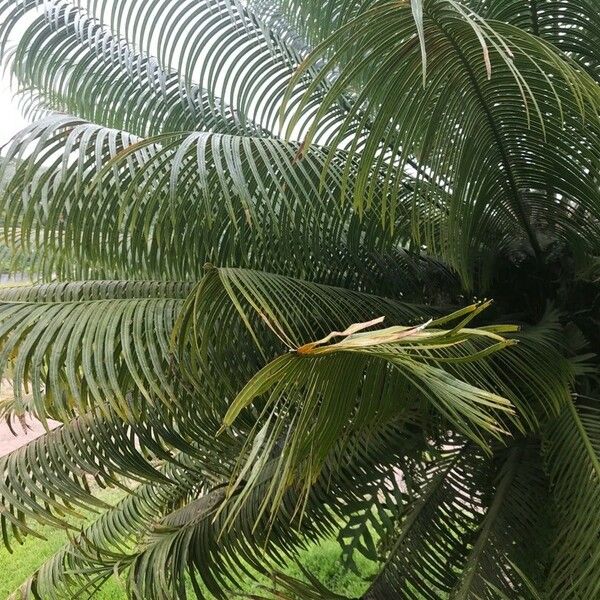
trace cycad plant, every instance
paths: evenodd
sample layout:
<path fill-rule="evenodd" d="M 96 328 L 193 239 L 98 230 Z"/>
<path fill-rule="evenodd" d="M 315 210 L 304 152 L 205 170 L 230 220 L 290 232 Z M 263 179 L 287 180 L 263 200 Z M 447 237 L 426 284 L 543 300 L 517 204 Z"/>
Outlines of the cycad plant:
<path fill-rule="evenodd" d="M 600 180 L 600 17 L 596 0 L 85 0 L 0 0 L 0 50 L 25 111 L 34 121 L 4 148 L 1 214 L 4 241 L 28 261 L 35 284 L 0 290 L 0 369 L 14 387 L 14 399 L 1 407 L 6 418 L 32 413 L 44 423 L 57 419 L 63 425 L 2 459 L 0 527 L 7 547 L 45 525 L 69 530 L 71 542 L 16 592 L 15 598 L 86 598 L 114 574 L 122 576 L 133 599 L 233 598 L 243 579 L 270 575 L 253 598 L 340 599 L 308 572 L 300 580 L 281 573 L 309 541 L 338 538 L 341 558 L 351 569 L 359 552 L 378 562 L 378 576 L 365 583 L 364 599 L 600 599 L 600 394 L 595 353 L 600 346 Z M 106 506 L 89 491 L 93 479 L 101 486 L 120 486 L 128 493 L 117 506 Z M 96 522 L 82 530 L 79 518 L 88 508 L 98 511 Z"/>

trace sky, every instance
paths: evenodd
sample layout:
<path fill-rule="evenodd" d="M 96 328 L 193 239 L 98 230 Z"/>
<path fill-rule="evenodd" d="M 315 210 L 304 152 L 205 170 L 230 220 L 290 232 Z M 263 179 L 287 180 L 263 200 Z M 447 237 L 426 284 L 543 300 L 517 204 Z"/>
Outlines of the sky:
<path fill-rule="evenodd" d="M 9 73 L 4 64 L 0 65 L 0 154 L 3 154 L 2 148 L 17 132 L 25 127 L 28 123 L 23 117 L 19 109 L 17 100 L 13 98 L 15 90 L 11 90 L 9 85 L 10 81 Z M 19 38 L 21 34 L 25 31 L 26 25 L 33 17 L 28 17 L 14 27 L 12 34 L 8 40 L 9 46 L 15 43 Z"/>
<path fill-rule="evenodd" d="M 9 88 L 8 75 L 2 76 L 0 70 L 0 147 L 7 143 L 11 137 L 21 129 L 27 125 L 27 123 L 19 111 L 16 99 L 13 99 L 13 93 Z"/>

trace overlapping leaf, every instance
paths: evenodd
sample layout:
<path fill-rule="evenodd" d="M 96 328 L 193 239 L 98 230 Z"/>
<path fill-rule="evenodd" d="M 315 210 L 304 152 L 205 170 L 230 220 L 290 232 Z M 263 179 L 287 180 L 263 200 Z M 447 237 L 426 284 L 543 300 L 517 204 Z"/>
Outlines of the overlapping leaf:
<path fill-rule="evenodd" d="M 86 411 L 89 406 L 111 403 L 122 415 L 129 415 L 134 406 L 131 396 L 138 398 L 138 391 L 150 405 L 158 399 L 174 398 L 172 374 L 170 376 L 169 343 L 173 326 L 190 285 L 99 281 L 91 283 L 14 288 L 5 291 L 6 300 L 0 300 L 0 364 L 3 375 L 12 381 L 18 403 L 22 402 L 22 409 L 31 410 L 43 420 L 48 414 L 68 418 L 74 410 Z M 31 390 L 30 405 L 22 396 L 22 388 Z"/>
<path fill-rule="evenodd" d="M 299 146 L 270 139 L 198 133 L 169 135 L 142 141 L 126 133 L 96 126 L 72 117 L 55 116 L 20 133 L 7 150 L 8 159 L 17 161 L 16 173 L 10 178 L 3 199 L 4 227 L 9 243 L 36 246 L 41 256 L 39 268 L 49 278 L 55 273 L 70 277 L 115 277 L 199 279 L 204 263 L 260 267 L 363 288 L 393 281 L 387 273 L 402 257 L 408 236 L 408 212 L 400 218 L 394 235 L 384 228 L 375 215 L 362 219 L 350 205 L 340 203 L 344 157 L 342 152 L 325 181 L 319 181 L 324 162 L 324 151 L 316 148 L 305 154 Z"/>
<path fill-rule="evenodd" d="M 583 399 L 578 402 L 568 402 L 560 418 L 553 423 L 547 434 L 547 457 L 556 505 L 556 515 L 559 526 L 557 539 L 553 547 L 554 558 L 547 587 L 548 596 L 559 594 L 566 599 L 585 597 L 593 597 L 598 594 L 600 584 L 596 574 L 600 553 L 598 542 L 600 531 L 597 507 L 600 500 L 600 414 L 597 398 Z"/>
<path fill-rule="evenodd" d="M 339 76 L 327 94 L 313 128 L 335 99 L 350 88 L 358 89 L 356 101 L 336 139 L 339 144 L 349 132 L 355 136 L 349 154 L 361 161 L 354 189 L 354 201 L 365 206 L 373 195 L 375 181 L 370 173 L 375 163 L 388 172 L 386 178 L 393 215 L 394 195 L 410 156 L 420 163 L 415 191 L 425 192 L 436 220 L 442 203 L 443 225 L 441 236 L 415 233 L 433 254 L 443 256 L 460 272 L 467 286 L 476 285 L 474 265 L 478 257 L 505 252 L 507 239 L 518 240 L 539 258 L 543 253 L 541 233 L 593 251 L 598 246 L 599 218 L 598 187 L 589 176 L 598 162 L 598 150 L 591 140 L 598 125 L 599 94 L 597 84 L 539 39 L 515 27 L 498 22 L 489 23 L 452 0 L 430 0 L 423 3 L 423 32 L 428 64 L 425 88 L 421 79 L 423 61 L 417 29 L 409 3 L 380 3 L 340 28 L 302 65 L 311 66 L 327 51 L 332 57 L 321 70 L 320 79 L 340 66 Z M 354 119 L 360 108 L 366 133 L 355 131 Z M 448 198 L 429 192 L 432 177 L 438 187 L 448 191 Z M 427 216 L 422 228 L 427 232 Z"/>

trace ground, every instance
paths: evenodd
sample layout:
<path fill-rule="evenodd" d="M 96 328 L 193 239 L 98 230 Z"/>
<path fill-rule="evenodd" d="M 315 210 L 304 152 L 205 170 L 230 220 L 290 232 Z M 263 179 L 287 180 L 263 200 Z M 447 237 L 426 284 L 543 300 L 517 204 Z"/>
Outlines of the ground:
<path fill-rule="evenodd" d="M 4 421 L 0 422 L 0 457 L 5 455 L 45 433 L 45 430 L 39 421 L 30 416 L 26 418 L 26 425 L 25 429 L 18 421 L 12 421 L 12 428 L 17 435 L 10 431 L 8 424 Z M 52 428 L 58 424 L 54 422 L 49 423 Z"/>
<path fill-rule="evenodd" d="M 48 559 L 67 542 L 66 533 L 45 527 L 38 530 L 46 539 L 41 539 L 31 536 L 26 537 L 23 544 L 14 543 L 11 554 L 0 544 L 0 600 L 4 599 L 18 588 L 44 561 Z M 343 568 L 340 558 L 340 548 L 336 541 L 330 540 L 318 545 L 311 544 L 298 560 L 307 570 L 316 576 L 332 591 L 347 594 L 352 597 L 359 596 L 366 588 L 365 580 Z M 18 435 L 13 434 L 5 422 L 0 423 L 0 457 L 44 434 L 44 427 L 32 417 L 27 417 L 26 422 L 27 426 L 25 431 L 19 422 L 13 422 L 13 428 Z M 123 582 L 113 577 L 93 596 L 94 600 L 125 600 L 126 596 Z M 124 494 L 119 490 L 97 490 L 97 495 L 107 502 L 112 503 L 117 502 Z M 373 576 L 377 565 L 359 557 L 357 562 L 361 572 L 365 577 Z M 297 565 L 291 565 L 285 572 L 296 577 L 303 577 Z M 246 592 L 256 591 L 256 583 L 247 581 Z M 94 515 L 89 515 L 87 522 L 94 520 Z M 58 426 L 53 421 L 50 426 Z M 3 394 L 9 393 L 6 389 Z"/>

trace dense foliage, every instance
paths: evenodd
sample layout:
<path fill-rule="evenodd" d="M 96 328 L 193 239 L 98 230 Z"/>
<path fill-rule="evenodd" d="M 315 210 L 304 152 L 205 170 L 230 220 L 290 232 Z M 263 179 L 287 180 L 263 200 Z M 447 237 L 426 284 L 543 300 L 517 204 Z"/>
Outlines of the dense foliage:
<path fill-rule="evenodd" d="M 0 522 L 5 545 L 9 547 L 42 524 L 72 531 L 71 542 L 36 572 L 14 597 L 84 598 L 115 573 L 125 577 L 131 597 L 147 600 L 181 599 L 208 589 L 216 598 L 231 598 L 241 579 L 270 573 L 278 598 L 338 599 L 307 571 L 301 580 L 280 573 L 308 541 L 337 537 L 348 569 L 360 554 L 379 561 L 379 574 L 366 585 L 365 599 L 600 599 L 600 395 L 597 375 L 600 313 L 600 16 L 595 0 L 84 0 L 0 0 L 0 52 L 32 123 L 6 146 L 0 173 L 2 240 L 26 261 L 37 284 L 0 289 L 0 370 L 15 388 L 14 399 L 0 407 L 7 419 L 30 411 L 43 421 L 58 419 L 63 425 L 2 459 Z M 100 486 L 120 486 L 131 492 L 113 508 L 94 497 L 88 486 L 92 477 Z M 88 508 L 99 510 L 97 520 L 80 532 L 78 517 Z"/>

